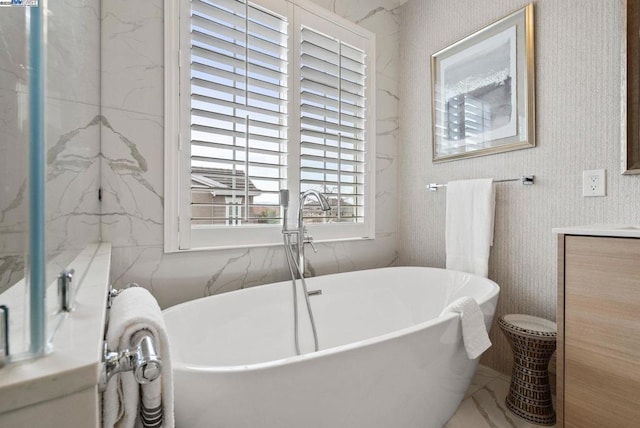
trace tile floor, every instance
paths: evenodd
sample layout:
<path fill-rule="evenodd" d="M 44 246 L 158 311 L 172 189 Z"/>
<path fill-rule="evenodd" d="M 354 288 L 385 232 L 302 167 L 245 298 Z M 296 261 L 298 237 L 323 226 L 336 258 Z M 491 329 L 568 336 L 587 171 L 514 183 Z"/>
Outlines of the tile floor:
<path fill-rule="evenodd" d="M 484 366 L 479 366 L 473 379 L 465 398 L 456 412 L 443 428 L 539 428 L 540 426 L 527 422 L 510 412 L 505 405 L 505 398 L 508 392 L 510 383 L 510 377 Z"/>

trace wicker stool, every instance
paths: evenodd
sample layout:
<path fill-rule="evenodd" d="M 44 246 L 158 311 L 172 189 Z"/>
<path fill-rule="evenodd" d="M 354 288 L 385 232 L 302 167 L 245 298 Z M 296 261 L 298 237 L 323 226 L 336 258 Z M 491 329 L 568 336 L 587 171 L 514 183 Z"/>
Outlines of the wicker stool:
<path fill-rule="evenodd" d="M 513 314 L 501 316 L 498 320 L 498 324 L 503 331 L 511 346 L 513 352 L 514 360 L 510 389 L 505 401 L 507 408 L 520 417 L 532 423 L 543 425 L 555 425 L 556 417 L 553 407 L 549 380 L 548 365 L 551 357 L 556 348 L 556 323 L 544 319 L 526 315 Z"/>

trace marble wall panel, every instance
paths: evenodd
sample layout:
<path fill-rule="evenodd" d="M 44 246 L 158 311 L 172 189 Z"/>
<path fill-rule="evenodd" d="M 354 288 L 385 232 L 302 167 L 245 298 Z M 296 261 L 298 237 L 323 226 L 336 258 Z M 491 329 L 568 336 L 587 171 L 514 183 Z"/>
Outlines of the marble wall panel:
<path fill-rule="evenodd" d="M 100 0 L 56 0 L 46 2 L 48 9 L 46 15 L 46 68 L 45 97 L 50 98 L 61 99 L 96 106 L 100 106 L 100 22 L 99 18 L 100 10 Z"/>
<path fill-rule="evenodd" d="M 164 62 L 163 51 L 164 47 L 163 0 L 128 1 L 124 0 L 102 1 L 102 41 L 101 52 L 102 106 L 132 112 L 144 113 L 162 117 L 163 113 L 163 105 Z"/>
<path fill-rule="evenodd" d="M 99 240 L 101 210 L 98 191 L 100 187 L 100 106 L 49 98 L 46 103 L 47 119 L 45 135 L 47 146 L 46 162 L 47 166 L 46 188 L 47 222 L 46 234 L 47 254 L 48 260 L 57 259 L 47 273 L 49 283 L 58 275 L 58 266 L 72 260 L 88 244 Z"/>
<path fill-rule="evenodd" d="M 0 14 L 0 184 L 0 294 L 24 276 L 24 253 L 26 249 L 27 211 L 27 161 L 28 125 L 27 116 L 28 106 L 26 62 L 25 11 L 21 8 L 5 8 L 7 13 Z"/>
<path fill-rule="evenodd" d="M 4 8 L 3 12 L 0 16 L 0 89 L 16 90 L 20 90 L 20 84 L 26 85 L 27 77 L 26 68 L 27 70 L 26 27 L 26 12 L 24 8 Z"/>
<path fill-rule="evenodd" d="M 163 242 L 163 165 L 163 121 L 161 117 L 103 107 L 101 120 L 102 138 L 102 187 L 103 191 L 102 212 L 102 237 L 114 247 L 149 246 L 161 246 Z"/>
<path fill-rule="evenodd" d="M 55 280 L 60 266 L 72 261 L 87 244 L 98 241 L 100 237 L 100 202 L 98 198 L 101 178 L 100 171 L 100 0 L 62 0 L 48 2 L 45 14 L 46 40 L 44 47 L 45 63 L 45 136 L 47 173 L 46 178 L 46 239 L 48 266 L 47 278 L 49 282 Z"/>

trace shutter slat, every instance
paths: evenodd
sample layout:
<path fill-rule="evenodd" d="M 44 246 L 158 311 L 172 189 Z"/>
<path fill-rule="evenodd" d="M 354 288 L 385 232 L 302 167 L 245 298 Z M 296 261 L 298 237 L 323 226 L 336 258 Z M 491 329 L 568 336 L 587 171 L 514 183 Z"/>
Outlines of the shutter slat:
<path fill-rule="evenodd" d="M 339 96 L 339 90 L 334 87 L 324 85 L 311 79 L 303 79 L 301 80 L 301 84 L 302 94 L 305 90 L 310 91 L 332 97 L 332 98 L 337 100 Z"/>
<path fill-rule="evenodd" d="M 214 103 L 221 106 L 232 107 L 242 111 L 238 112 L 238 116 L 242 115 L 246 116 L 246 112 L 251 112 L 265 116 L 273 117 L 282 123 L 286 123 L 286 115 L 274 109 L 268 109 L 256 107 L 249 105 L 238 105 L 228 101 L 204 96 L 199 96 L 198 101 Z M 208 81 L 207 88 L 208 86 L 211 90 L 215 84 L 211 84 Z M 267 102 L 274 104 L 270 101 L 274 99 L 268 97 Z M 275 107 L 279 107 L 282 103 L 278 103 Z"/>
<path fill-rule="evenodd" d="M 330 122 L 312 118 L 303 116 L 301 119 L 301 123 L 303 126 L 316 127 L 324 128 L 326 132 L 333 131 L 333 133 L 338 133 L 340 132 L 350 134 L 359 134 L 363 132 L 365 128 L 352 127 Z"/>
<path fill-rule="evenodd" d="M 244 28 L 245 24 L 244 13 L 245 15 L 245 8 L 244 4 L 233 0 L 217 0 L 214 5 L 203 1 L 191 1 L 192 14 L 199 15 L 209 19 L 215 18 L 223 22 L 230 24 L 235 27 Z"/>
<path fill-rule="evenodd" d="M 364 129 L 364 119 L 362 118 L 351 115 L 333 110 L 326 109 L 306 104 L 301 104 L 301 113 L 313 114 L 326 117 L 324 118 L 332 118 L 337 120 L 341 120 L 342 124 L 345 121 L 350 121 L 357 125 L 357 129 Z"/>
<path fill-rule="evenodd" d="M 358 74 L 364 77 L 366 74 L 366 66 L 363 58 L 363 62 L 358 62 L 351 59 L 343 55 L 341 59 L 341 63 L 342 67 L 353 72 Z"/>
<path fill-rule="evenodd" d="M 240 81 L 237 80 L 237 74 L 199 63 L 192 63 L 192 70 L 197 71 L 199 74 L 192 77 L 207 82 L 215 83 L 236 88 L 244 88 L 244 80 Z M 249 92 L 253 94 L 249 97 L 270 102 L 266 100 L 284 100 L 286 95 L 286 87 L 250 77 L 248 81 L 250 87 Z M 259 93 L 251 90 L 252 87 L 260 88 L 266 90 Z M 229 83 L 225 84 L 220 81 L 226 79 Z M 268 96 L 271 92 L 274 96 Z M 275 95 L 278 95 L 277 99 Z"/>
<path fill-rule="evenodd" d="M 343 187 L 356 186 L 362 187 L 365 183 L 359 183 L 339 182 L 335 180 L 320 180 L 304 179 L 300 179 L 301 185 L 306 184 L 327 187 L 336 187 L 339 185 Z M 362 197 L 363 193 L 360 193 L 360 197 Z M 334 172 L 332 175 L 336 175 Z"/>
<path fill-rule="evenodd" d="M 311 144 L 318 144 L 308 139 L 313 138 L 322 139 L 325 141 L 335 142 L 337 145 L 338 139 L 338 134 L 328 134 L 323 132 L 310 130 L 308 129 L 303 129 L 301 133 L 302 139 L 304 141 L 306 141 Z M 347 136 L 341 135 L 340 138 L 343 144 L 363 145 L 365 139 L 357 139 L 351 138 Z"/>
<path fill-rule="evenodd" d="M 207 66 L 212 66 L 203 61 L 204 60 L 209 61 L 219 65 L 214 68 L 222 69 L 225 65 L 227 68 L 244 70 L 245 65 L 245 61 L 231 56 L 207 50 L 199 46 L 192 46 L 191 50 L 193 63 L 198 63 Z M 248 69 L 250 74 L 261 76 L 266 80 L 270 79 L 274 79 L 278 81 L 283 81 L 283 76 L 286 76 L 286 73 L 281 72 L 253 63 L 249 63 Z M 235 73 L 238 76 L 243 78 L 238 80 L 244 79 L 244 71 Z"/>
<path fill-rule="evenodd" d="M 301 167 L 301 172 L 305 172 L 314 173 L 334 175 L 334 176 L 338 175 L 338 169 L 328 169 L 308 167 Z M 340 171 L 339 175 L 346 177 L 364 177 L 364 173 L 362 172 Z"/>
<path fill-rule="evenodd" d="M 340 91 L 335 87 L 325 85 L 312 79 L 304 79 L 303 77 L 301 84 L 301 89 L 311 91 L 330 96 L 337 99 L 339 95 L 341 99 L 360 106 L 364 106 L 364 96 L 346 91 Z"/>
<path fill-rule="evenodd" d="M 352 115 L 359 117 L 364 117 L 364 111 L 365 111 L 363 107 L 346 102 L 343 99 L 340 103 L 338 100 L 331 98 L 312 93 L 305 91 L 301 91 L 301 97 L 304 102 L 311 102 L 317 104 L 325 105 L 332 108 L 336 110 L 339 108 L 343 111 L 349 112 Z"/>
<path fill-rule="evenodd" d="M 301 31 L 301 36 L 302 40 L 306 41 L 315 45 L 323 48 L 329 51 L 338 51 L 338 41 L 334 38 L 321 34 L 307 27 L 303 27 Z"/>
<path fill-rule="evenodd" d="M 215 65 L 209 64 L 192 57 L 191 70 L 194 71 L 213 76 L 224 78 L 231 81 L 236 81 L 240 82 L 244 81 L 244 71 L 240 72 L 234 72 L 222 69 L 226 65 L 220 61 L 216 62 Z M 275 80 L 277 82 L 282 80 L 282 73 L 257 66 L 251 65 L 249 67 L 249 81 L 260 80 L 270 84 L 272 88 L 280 88 L 281 91 L 285 91 L 286 87 L 283 85 L 278 85 L 272 82 Z"/>
<path fill-rule="evenodd" d="M 281 70 L 286 68 L 286 61 L 280 57 L 281 53 L 271 49 L 277 46 L 268 44 L 260 39 L 253 39 L 248 42 L 250 42 L 248 52 L 250 63 L 262 62 L 268 64 L 277 69 Z M 214 47 L 231 52 L 244 59 L 246 49 L 244 45 L 244 38 L 241 43 L 237 42 L 230 42 L 202 32 L 195 30 L 191 34 L 192 42 L 197 42 L 205 46 L 197 46 L 203 49 L 207 49 L 206 46 Z M 255 49 L 260 48 L 260 50 Z"/>
<path fill-rule="evenodd" d="M 234 146 L 226 144 L 216 143 L 199 140 L 193 140 L 191 145 L 200 147 L 213 148 L 224 150 L 233 150 L 239 153 L 245 153 L 244 147 Z M 255 147 L 250 144 L 249 152 L 254 153 L 276 156 L 283 155 L 287 153 L 280 151 L 268 150 Z"/>
<path fill-rule="evenodd" d="M 232 160 L 228 159 L 214 158 L 199 156 L 191 156 L 191 161 L 196 161 L 208 163 L 232 165 L 235 166 L 244 166 L 246 161 L 242 160 Z M 254 166 L 268 169 L 279 170 L 281 169 L 281 165 L 277 165 L 266 163 L 251 161 L 247 163 L 251 166 Z M 251 178 L 251 176 L 248 177 Z"/>
<path fill-rule="evenodd" d="M 308 79 L 318 83 L 320 83 L 329 88 L 335 89 L 339 89 L 339 79 L 337 76 L 326 73 L 323 71 L 319 70 L 306 66 L 301 66 L 301 75 L 302 79 Z"/>
<path fill-rule="evenodd" d="M 245 138 L 246 136 L 244 131 L 231 130 L 218 128 L 209 127 L 201 125 L 197 125 L 191 124 L 191 130 L 193 131 L 202 132 L 207 134 L 211 134 L 225 136 L 235 138 Z M 284 139 L 267 135 L 263 135 L 255 133 L 251 133 L 251 140 L 262 141 L 272 143 L 282 143 Z"/>
<path fill-rule="evenodd" d="M 192 1 L 192 12 L 204 18 L 212 21 L 216 20 L 231 24 L 242 29 L 246 28 L 245 23 L 246 7 L 244 2 L 229 0 L 216 0 L 215 4 L 206 2 L 200 0 Z M 286 41 L 286 24 L 282 18 L 257 8 L 249 5 L 249 25 L 250 33 L 260 34 L 267 39 L 274 39 L 279 35 L 283 35 Z M 260 29 L 251 27 L 258 26 L 263 27 Z M 280 45 L 285 46 L 286 42 Z"/>
<path fill-rule="evenodd" d="M 251 128 L 250 135 L 267 135 L 267 134 L 258 132 L 254 129 L 256 128 L 273 131 L 282 132 L 287 128 L 281 125 L 260 121 L 254 119 L 249 121 Z M 212 119 L 225 120 L 222 118 L 227 118 L 226 120 L 244 126 L 245 118 L 240 117 L 236 117 L 220 114 L 213 112 L 207 112 L 207 113 L 193 109 L 191 113 L 197 113 L 193 116 L 199 117 L 206 116 Z M 208 126 L 201 124 L 196 124 L 202 129 L 209 129 L 213 133 L 218 129 L 226 129 L 213 126 Z"/>
<path fill-rule="evenodd" d="M 202 168 L 194 167 L 192 169 L 192 173 L 202 175 L 208 178 L 216 179 L 224 176 L 212 174 L 210 169 L 206 168 Z M 269 181 L 275 183 L 279 183 L 285 180 L 282 178 L 276 178 L 262 175 L 258 174 L 250 174 L 249 177 L 251 179 L 258 179 L 262 181 Z M 194 186 L 194 189 L 198 189 L 201 193 L 203 189 L 211 189 L 201 184 L 199 188 Z M 263 193 L 268 194 L 278 194 L 280 191 L 274 191 L 264 190 Z"/>
<path fill-rule="evenodd" d="M 339 73 L 340 69 L 336 62 L 330 62 L 323 59 L 318 58 L 303 54 L 301 58 L 301 62 L 303 69 L 308 68 L 312 70 L 322 70 L 322 73 L 329 75 L 337 81 L 339 80 Z"/>
<path fill-rule="evenodd" d="M 333 164 L 341 163 L 342 165 L 357 166 L 364 166 L 364 161 L 340 159 L 340 163 L 338 158 L 318 156 L 313 155 L 301 154 L 301 159 L 305 160 L 314 161 Z M 337 168 L 327 168 L 328 170 L 333 171 L 337 171 Z"/>

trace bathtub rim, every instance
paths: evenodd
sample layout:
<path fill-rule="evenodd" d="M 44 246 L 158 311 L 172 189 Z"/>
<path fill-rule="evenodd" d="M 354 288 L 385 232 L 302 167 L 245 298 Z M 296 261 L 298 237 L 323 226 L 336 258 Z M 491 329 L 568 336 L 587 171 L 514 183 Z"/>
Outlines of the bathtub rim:
<path fill-rule="evenodd" d="M 451 312 L 414 325 L 377 336 L 321 350 L 259 363 L 220 366 L 216 366 L 187 363 L 175 360 L 171 362 L 173 371 L 177 369 L 185 372 L 198 373 L 231 373 L 259 371 L 292 364 L 296 364 L 334 354 L 344 353 L 357 348 L 367 347 L 382 342 L 395 339 L 448 321 L 455 318 L 459 318 L 459 314 Z M 400 268 L 413 268 L 443 271 L 471 276 L 487 282 L 492 286 L 492 290 L 485 295 L 481 301 L 477 301 L 479 307 L 498 297 L 501 287 L 491 279 L 464 272 L 438 268 L 414 266 L 399 266 L 382 268 L 366 269 L 366 271 Z M 217 295 L 212 295 L 178 304 L 163 310 L 163 314 L 179 309 L 203 298 L 213 298 Z M 331 274 L 321 276 L 339 275 L 359 271 L 351 271 Z M 264 285 L 278 284 L 285 281 L 270 283 Z M 251 288 L 234 291 L 251 291 Z"/>

